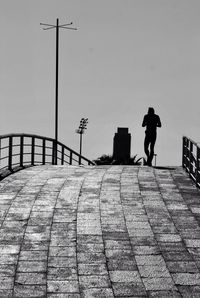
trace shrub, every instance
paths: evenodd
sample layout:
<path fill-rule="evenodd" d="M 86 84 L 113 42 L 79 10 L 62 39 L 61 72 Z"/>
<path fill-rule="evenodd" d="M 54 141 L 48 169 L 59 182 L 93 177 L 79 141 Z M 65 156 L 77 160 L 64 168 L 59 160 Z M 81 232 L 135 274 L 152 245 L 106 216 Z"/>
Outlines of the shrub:
<path fill-rule="evenodd" d="M 142 163 L 142 156 L 141 158 L 137 158 L 137 155 L 135 155 L 127 160 L 114 160 L 112 156 L 110 155 L 103 154 L 103 155 L 95 160 L 93 161 L 98 165 L 141 165 Z"/>

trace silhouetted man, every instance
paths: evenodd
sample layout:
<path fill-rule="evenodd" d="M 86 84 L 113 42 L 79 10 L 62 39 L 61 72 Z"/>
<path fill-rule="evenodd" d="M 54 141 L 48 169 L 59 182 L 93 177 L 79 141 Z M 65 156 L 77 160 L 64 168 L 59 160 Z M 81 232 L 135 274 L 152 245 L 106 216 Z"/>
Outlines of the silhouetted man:
<path fill-rule="evenodd" d="M 157 127 L 161 127 L 161 123 L 160 118 L 159 116 L 155 114 L 154 110 L 151 106 L 148 110 L 148 114 L 145 115 L 143 120 L 142 127 L 144 127 L 146 126 L 144 145 L 144 149 L 145 153 L 147 156 L 147 165 L 151 166 L 154 154 L 154 148 L 156 140 L 157 134 Z M 149 149 L 150 146 L 150 151 Z"/>

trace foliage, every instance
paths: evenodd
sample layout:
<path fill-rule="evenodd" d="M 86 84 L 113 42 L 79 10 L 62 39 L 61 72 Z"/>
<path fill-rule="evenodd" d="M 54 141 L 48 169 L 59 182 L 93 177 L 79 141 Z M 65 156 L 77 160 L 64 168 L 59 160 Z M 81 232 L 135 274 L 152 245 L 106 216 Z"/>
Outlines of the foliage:
<path fill-rule="evenodd" d="M 103 154 L 103 155 L 95 160 L 93 161 L 98 165 L 141 165 L 143 157 L 137 158 L 137 154 L 132 157 L 131 157 L 127 160 L 114 160 L 112 156 L 110 155 Z"/>

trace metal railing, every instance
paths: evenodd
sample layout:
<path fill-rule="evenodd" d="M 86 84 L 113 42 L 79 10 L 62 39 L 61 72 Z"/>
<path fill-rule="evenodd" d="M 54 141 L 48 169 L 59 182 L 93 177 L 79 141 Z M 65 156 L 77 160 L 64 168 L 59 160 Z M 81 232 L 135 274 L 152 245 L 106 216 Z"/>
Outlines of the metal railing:
<path fill-rule="evenodd" d="M 63 165 L 67 164 L 72 165 L 72 164 L 79 165 L 95 165 L 92 161 L 87 159 L 58 141 L 56 143 L 55 139 L 50 138 L 36 135 L 26 134 L 10 134 L 6 135 L 0 135 L 0 171 L 5 170 L 12 171 L 16 167 L 20 167 L 29 166 L 50 164 L 55 165 Z"/>
<path fill-rule="evenodd" d="M 190 139 L 184 136 L 183 139 L 183 146 L 182 161 L 182 165 L 189 174 L 195 183 L 197 187 L 200 187 L 200 148 L 197 143 Z"/>

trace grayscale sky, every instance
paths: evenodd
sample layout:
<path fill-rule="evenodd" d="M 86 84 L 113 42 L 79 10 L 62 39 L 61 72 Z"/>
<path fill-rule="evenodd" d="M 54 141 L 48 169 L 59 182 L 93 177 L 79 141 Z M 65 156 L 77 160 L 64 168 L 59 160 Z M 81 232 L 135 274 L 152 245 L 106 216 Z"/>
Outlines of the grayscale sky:
<path fill-rule="evenodd" d="M 200 122 L 200 4 L 198 0 L 58 0 L 0 0 L 0 35 L 1 39 L 0 56 L 0 134 L 24 132 L 54 137 L 55 65 L 55 30 L 43 31 L 40 22 L 55 24 L 57 18 L 64 24 L 72 21 L 79 31 L 60 30 L 59 112 L 59 140 L 75 150 L 79 149 L 79 136 L 75 132 L 81 117 L 89 117 L 88 129 L 83 140 L 83 155 L 92 159 L 104 154 L 112 154 L 114 134 L 118 127 L 128 127 L 132 137 L 132 155 L 144 156 L 143 148 L 144 130 L 140 125 L 149 106 L 153 107 L 160 116 L 163 126 L 159 131 L 155 150 L 158 155 L 158 165 L 181 165 L 182 136 L 186 135 L 198 142 L 200 138 L 199 132 Z"/>

